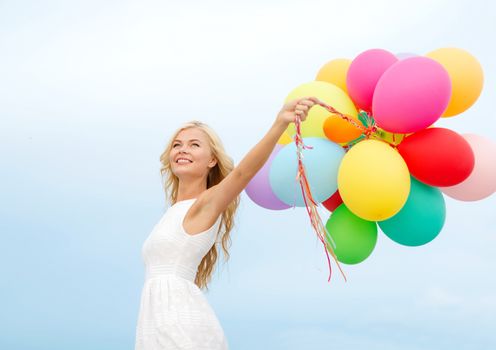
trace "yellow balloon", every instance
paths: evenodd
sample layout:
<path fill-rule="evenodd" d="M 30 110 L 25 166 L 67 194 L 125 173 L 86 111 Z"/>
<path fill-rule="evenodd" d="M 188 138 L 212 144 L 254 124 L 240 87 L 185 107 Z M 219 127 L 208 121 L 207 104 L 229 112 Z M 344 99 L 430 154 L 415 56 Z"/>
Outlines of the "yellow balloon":
<path fill-rule="evenodd" d="M 346 80 L 347 73 L 352 61 L 349 59 L 339 58 L 341 59 L 335 59 L 328 62 L 323 66 L 321 68 L 318 72 L 315 81 L 322 81 L 331 83 L 337 86 L 347 93 L 348 93 L 347 89 Z"/>
<path fill-rule="evenodd" d="M 383 140 L 389 143 L 394 145 L 398 145 L 405 139 L 408 134 L 397 133 L 393 133 L 380 129 L 379 129 L 375 137 Z"/>
<path fill-rule="evenodd" d="M 430 52 L 426 56 L 435 60 L 441 64 L 447 71 L 450 77 L 452 85 L 452 94 L 447 108 L 441 117 L 449 117 L 457 115 L 463 112 L 473 105 L 480 95 L 483 87 L 483 71 L 481 65 L 475 57 L 466 51 L 458 48 L 443 48 Z"/>
<path fill-rule="evenodd" d="M 277 140 L 277 144 L 285 145 L 291 143 L 293 141 L 289 135 L 288 135 L 286 131 L 280 136 L 280 137 L 278 141 Z"/>
<path fill-rule="evenodd" d="M 390 218 L 400 211 L 407 199 L 410 191 L 410 176 L 407 165 L 399 153 L 385 142 L 377 140 L 364 140 L 355 145 L 345 154 L 338 171 L 338 189 L 344 203 L 354 214 L 366 220 L 373 221 L 380 221 Z"/>
<path fill-rule="evenodd" d="M 341 113 L 348 115 L 357 120 L 357 111 L 352 101 L 345 92 L 336 86 L 330 83 L 318 81 L 312 81 L 301 85 L 292 90 L 286 98 L 285 102 L 304 97 L 316 97 L 329 105 L 333 107 Z M 332 114 L 327 110 L 319 105 L 315 105 L 310 110 L 305 121 L 301 125 L 301 131 L 302 137 L 320 137 L 325 138 L 323 127 L 325 120 Z M 295 133 L 294 123 L 290 123 L 286 131 L 291 138 Z"/>

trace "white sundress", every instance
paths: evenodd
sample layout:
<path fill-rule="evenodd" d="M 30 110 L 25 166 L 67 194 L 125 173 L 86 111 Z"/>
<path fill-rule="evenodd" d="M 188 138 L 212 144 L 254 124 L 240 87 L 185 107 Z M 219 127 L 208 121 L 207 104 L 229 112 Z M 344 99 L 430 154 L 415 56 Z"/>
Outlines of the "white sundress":
<path fill-rule="evenodd" d="M 190 235 L 184 231 L 183 220 L 188 210 L 197 198 L 177 202 L 169 208 L 155 226 L 143 245 L 142 254 L 145 266 L 145 280 L 140 301 L 140 307 L 136 330 L 135 350 L 180 350 L 227 350 L 228 346 L 226 337 L 214 311 L 200 288 L 194 282 L 198 266 L 205 255 L 216 241 L 217 233 L 221 220 L 221 214 L 212 227 L 198 234 Z"/>

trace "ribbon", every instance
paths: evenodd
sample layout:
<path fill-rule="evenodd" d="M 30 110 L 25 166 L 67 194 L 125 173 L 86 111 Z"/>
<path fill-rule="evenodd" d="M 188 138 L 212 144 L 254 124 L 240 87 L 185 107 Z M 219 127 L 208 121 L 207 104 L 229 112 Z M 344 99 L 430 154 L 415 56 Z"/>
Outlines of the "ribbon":
<path fill-rule="evenodd" d="M 336 245 L 330 234 L 323 223 L 317 210 L 318 203 L 314 199 L 311 192 L 303 161 L 303 150 L 314 148 L 304 144 L 301 134 L 301 119 L 297 114 L 294 123 L 296 132 L 294 138 L 297 153 L 298 167 L 296 179 L 300 184 L 302 195 L 309 218 L 313 228 L 324 247 L 328 263 L 329 271 L 328 283 L 331 280 L 332 270 L 329 254 L 333 257 L 345 281 L 347 280 L 345 275 L 334 252 Z M 348 142 L 344 147 L 347 150 L 364 139 L 375 138 L 386 142 L 391 146 L 396 148 L 396 143 L 395 136 L 393 133 L 393 143 L 388 142 L 378 135 L 384 135 L 385 131 L 381 129 L 377 126 L 373 117 L 364 111 L 360 111 L 358 115 L 359 123 L 351 117 L 340 112 L 331 106 L 322 102 L 317 104 L 321 106 L 333 114 L 338 116 L 362 131 L 362 134 L 357 138 Z"/>
<path fill-rule="evenodd" d="M 346 282 L 346 277 L 340 266 L 337 258 L 334 252 L 336 245 L 332 238 L 323 224 L 317 209 L 318 202 L 315 201 L 312 195 L 303 162 L 303 149 L 312 149 L 313 147 L 305 145 L 301 136 L 301 121 L 299 116 L 297 114 L 295 121 L 296 134 L 294 138 L 297 151 L 298 165 L 298 169 L 296 179 L 300 184 L 305 205 L 312 225 L 319 239 L 323 244 L 328 263 L 329 271 L 328 283 L 330 281 L 332 273 L 332 269 L 329 256 L 330 252 Z M 330 247 L 326 242 L 326 238 L 327 236 L 333 247 Z"/>

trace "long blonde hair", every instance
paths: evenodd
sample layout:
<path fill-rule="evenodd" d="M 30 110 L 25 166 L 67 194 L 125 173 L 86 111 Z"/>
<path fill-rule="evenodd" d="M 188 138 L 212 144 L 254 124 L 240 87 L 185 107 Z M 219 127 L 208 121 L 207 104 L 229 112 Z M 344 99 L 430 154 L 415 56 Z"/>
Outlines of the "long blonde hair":
<path fill-rule="evenodd" d="M 169 157 L 173 143 L 180 131 L 190 128 L 197 128 L 203 131 L 207 136 L 212 154 L 216 159 L 217 163 L 210 171 L 207 177 L 207 189 L 221 182 L 234 168 L 234 164 L 232 158 L 228 156 L 220 139 L 213 129 L 206 124 L 195 120 L 186 123 L 174 132 L 160 158 L 161 166 L 160 171 L 167 200 L 171 203 L 176 203 L 178 193 L 179 179 L 172 173 Z M 230 236 L 230 232 L 234 226 L 234 219 L 236 211 L 239 205 L 239 194 L 228 206 L 222 214 L 221 224 L 217 233 L 217 237 L 216 241 L 212 247 L 203 258 L 199 265 L 195 279 L 195 284 L 200 288 L 204 288 L 208 289 L 207 285 L 210 281 L 214 266 L 217 260 L 218 254 L 216 245 L 220 243 L 218 239 L 220 232 L 223 231 L 221 235 L 221 243 L 224 254 L 225 262 L 229 259 L 229 254 L 228 250 L 232 244 Z"/>

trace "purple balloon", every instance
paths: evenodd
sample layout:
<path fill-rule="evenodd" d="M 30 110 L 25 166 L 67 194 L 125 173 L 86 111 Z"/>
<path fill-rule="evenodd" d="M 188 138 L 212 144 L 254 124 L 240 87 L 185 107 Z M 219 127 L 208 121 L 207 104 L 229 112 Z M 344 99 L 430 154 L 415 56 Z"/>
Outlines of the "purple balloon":
<path fill-rule="evenodd" d="M 399 59 L 397 60 L 402 60 L 404 59 L 418 56 L 418 55 L 413 53 L 407 52 L 400 52 L 402 53 L 397 53 L 396 56 Z"/>
<path fill-rule="evenodd" d="M 272 191 L 269 180 L 269 172 L 272 161 L 275 156 L 285 145 L 277 144 L 266 162 L 262 167 L 246 186 L 245 191 L 252 201 L 264 208 L 274 210 L 280 210 L 289 208 L 291 207 L 278 199 Z"/>

